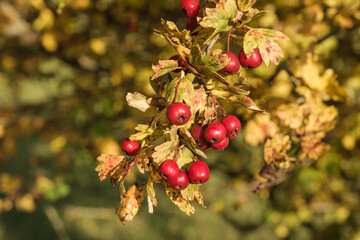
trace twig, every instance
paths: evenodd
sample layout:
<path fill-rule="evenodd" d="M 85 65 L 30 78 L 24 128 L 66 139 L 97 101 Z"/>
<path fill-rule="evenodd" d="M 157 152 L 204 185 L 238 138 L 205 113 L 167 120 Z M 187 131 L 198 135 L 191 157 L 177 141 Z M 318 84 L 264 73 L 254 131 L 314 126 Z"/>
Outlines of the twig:
<path fill-rule="evenodd" d="M 66 230 L 63 222 L 54 206 L 49 204 L 46 204 L 44 207 L 44 211 L 49 220 L 52 225 L 59 240 L 70 240 L 70 238 Z"/>

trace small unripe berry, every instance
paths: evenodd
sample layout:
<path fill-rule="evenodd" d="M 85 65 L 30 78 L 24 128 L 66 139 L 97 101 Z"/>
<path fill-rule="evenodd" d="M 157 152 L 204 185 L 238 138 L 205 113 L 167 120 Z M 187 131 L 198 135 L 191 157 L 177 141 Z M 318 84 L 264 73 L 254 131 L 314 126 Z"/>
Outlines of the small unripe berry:
<path fill-rule="evenodd" d="M 262 61 L 262 58 L 260 53 L 258 49 L 256 48 L 255 48 L 252 54 L 248 58 L 245 53 L 244 50 L 241 50 L 239 54 L 239 59 L 241 66 L 243 66 L 245 68 L 255 68 L 261 65 Z"/>
<path fill-rule="evenodd" d="M 171 124 L 178 125 L 182 125 L 187 123 L 191 117 L 191 112 L 189 108 L 186 104 L 178 102 L 175 102 L 168 107 L 166 114 L 168 119 Z"/>
<path fill-rule="evenodd" d="M 199 11 L 200 5 L 198 0 L 182 0 L 180 7 L 182 11 L 185 16 L 191 18 L 195 17 L 198 13 Z"/>
<path fill-rule="evenodd" d="M 194 161 L 190 166 L 188 170 L 188 176 L 189 180 L 193 183 L 203 183 L 207 182 L 210 176 L 210 172 L 208 166 L 205 162 L 201 161 Z"/>
<path fill-rule="evenodd" d="M 232 138 L 236 138 L 234 137 L 238 136 L 241 126 L 241 124 L 238 118 L 232 115 L 228 115 L 222 119 L 221 122 L 223 124 L 227 131 L 227 137 L 231 139 Z"/>
<path fill-rule="evenodd" d="M 161 176 L 164 180 L 167 180 L 176 176 L 179 172 L 179 168 L 176 162 L 172 160 L 169 159 L 162 162 L 159 168 L 159 172 Z"/>
<path fill-rule="evenodd" d="M 212 144 L 215 144 L 221 141 L 225 138 L 226 134 L 226 130 L 222 123 L 216 122 L 215 123 L 211 123 L 206 129 L 204 133 L 205 140 Z"/>
<path fill-rule="evenodd" d="M 183 59 L 181 59 L 179 55 L 175 55 L 170 58 L 172 60 L 178 61 L 178 66 L 183 68 L 185 71 L 187 68 L 185 62 Z M 178 70 L 174 70 L 174 72 L 179 72 L 182 70 L 180 69 L 176 69 Z"/>
<path fill-rule="evenodd" d="M 217 143 L 213 144 L 211 144 L 212 148 L 216 150 L 223 150 L 228 146 L 229 142 L 229 138 L 227 137 L 226 136 L 223 140 Z"/>
<path fill-rule="evenodd" d="M 189 184 L 189 180 L 187 175 L 185 171 L 184 170 L 180 170 L 178 174 L 174 177 L 169 179 L 168 182 L 170 186 L 171 187 L 176 190 L 182 190 L 186 188 Z"/>
<path fill-rule="evenodd" d="M 134 155 L 138 152 L 139 148 L 139 143 L 136 141 L 132 141 L 128 138 L 124 140 L 123 141 L 121 144 L 121 148 L 126 155 L 130 155 L 130 156 Z"/>
<path fill-rule="evenodd" d="M 238 59 L 236 55 L 231 52 L 227 52 L 223 53 L 226 54 L 230 59 L 230 60 L 226 66 L 222 69 L 219 71 L 226 75 L 232 75 L 237 73 L 240 67 L 240 64 Z"/>

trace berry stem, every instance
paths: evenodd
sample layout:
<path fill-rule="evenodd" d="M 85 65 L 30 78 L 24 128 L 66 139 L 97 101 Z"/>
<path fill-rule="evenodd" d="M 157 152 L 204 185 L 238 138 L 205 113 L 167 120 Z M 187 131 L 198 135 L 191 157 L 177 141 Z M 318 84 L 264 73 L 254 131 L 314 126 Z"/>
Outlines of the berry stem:
<path fill-rule="evenodd" d="M 223 117 L 226 117 L 227 113 L 226 115 L 226 111 L 225 111 L 217 100 L 215 96 L 210 92 L 210 95 L 215 103 L 220 109 L 222 111 Z M 217 113 L 216 116 L 217 118 Z"/>
<path fill-rule="evenodd" d="M 246 33 L 247 33 L 247 29 L 246 29 L 244 24 L 242 24 L 242 27 L 245 32 Z"/>
<path fill-rule="evenodd" d="M 229 46 L 231 33 L 234 29 L 234 25 L 233 25 L 230 30 L 228 34 L 227 45 L 227 52 L 229 52 Z"/>

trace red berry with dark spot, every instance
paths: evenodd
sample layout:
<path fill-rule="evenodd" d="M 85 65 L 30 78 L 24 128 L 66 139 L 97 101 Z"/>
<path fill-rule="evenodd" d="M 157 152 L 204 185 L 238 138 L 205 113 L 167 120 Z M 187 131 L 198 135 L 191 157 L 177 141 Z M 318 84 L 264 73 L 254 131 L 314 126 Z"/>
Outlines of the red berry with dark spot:
<path fill-rule="evenodd" d="M 256 48 L 255 48 L 252 54 L 248 58 L 245 53 L 244 50 L 241 50 L 239 54 L 239 59 L 241 66 L 243 66 L 245 68 L 255 68 L 261 65 L 262 61 L 262 58 L 258 49 Z"/>
<path fill-rule="evenodd" d="M 238 118 L 232 115 L 228 115 L 222 119 L 221 122 L 224 126 L 226 129 L 227 133 L 227 137 L 231 139 L 232 138 L 236 138 L 234 137 L 238 136 L 239 132 L 241 128 L 241 124 Z"/>
<path fill-rule="evenodd" d="M 164 180 L 167 180 L 176 176 L 179 172 L 179 168 L 176 162 L 172 160 L 169 159 L 162 162 L 159 168 L 159 172 L 161 176 Z"/>
<path fill-rule="evenodd" d="M 196 29 L 199 25 L 197 21 L 197 18 L 195 17 L 191 18 L 187 21 L 186 27 L 186 30 L 189 30 L 191 32 Z"/>
<path fill-rule="evenodd" d="M 222 141 L 225 138 L 226 134 L 226 130 L 223 124 L 218 122 L 214 122 L 216 123 L 211 123 L 206 129 L 204 133 L 205 140 L 212 144 L 215 144 Z"/>
<path fill-rule="evenodd" d="M 187 123 L 191 117 L 191 112 L 189 108 L 186 104 L 178 102 L 175 102 L 168 107 L 166 114 L 168 119 L 171 124 L 178 125 L 182 125 Z"/>
<path fill-rule="evenodd" d="M 134 155 L 138 152 L 139 148 L 139 143 L 136 141 L 132 141 L 128 138 L 122 141 L 124 142 L 121 143 L 121 147 L 123 151 L 126 155 L 130 155 L 130 156 Z"/>
<path fill-rule="evenodd" d="M 230 59 L 230 60 L 226 66 L 222 69 L 221 68 L 220 72 L 226 75 L 232 75 L 237 73 L 240 67 L 240 64 L 238 59 L 236 55 L 231 52 L 227 52 L 223 53 L 226 54 Z"/>
<path fill-rule="evenodd" d="M 198 0 L 183 0 L 180 5 L 180 7 L 182 11 L 185 16 L 191 18 L 195 17 L 198 13 L 199 11 L 200 5 Z"/>
<path fill-rule="evenodd" d="M 216 150 L 223 150 L 228 146 L 229 142 L 229 138 L 227 137 L 226 136 L 223 140 L 217 143 L 213 144 L 211 144 L 212 148 Z"/>
<path fill-rule="evenodd" d="M 201 146 L 207 143 L 206 138 L 205 140 L 204 134 L 206 127 L 207 126 L 202 126 L 201 124 L 197 124 L 192 128 L 191 133 L 192 136 L 195 140 L 197 145 L 200 146 Z"/>
<path fill-rule="evenodd" d="M 208 165 L 205 162 L 201 161 L 194 161 L 190 166 L 188 170 L 188 176 L 189 180 L 193 183 L 203 183 L 207 182 L 210 176 L 210 173 Z"/>
<path fill-rule="evenodd" d="M 186 188 L 189 184 L 189 180 L 187 175 L 185 171 L 184 170 L 180 170 L 178 174 L 174 177 L 169 179 L 168 182 L 170 186 L 171 187 L 176 190 L 182 190 Z"/>
<path fill-rule="evenodd" d="M 187 68 L 185 62 L 183 59 L 181 59 L 179 55 L 175 55 L 170 58 L 172 60 L 178 61 L 178 66 L 183 68 L 185 71 Z M 173 71 L 175 72 L 179 72 L 182 70 L 178 69 L 176 70 Z"/>

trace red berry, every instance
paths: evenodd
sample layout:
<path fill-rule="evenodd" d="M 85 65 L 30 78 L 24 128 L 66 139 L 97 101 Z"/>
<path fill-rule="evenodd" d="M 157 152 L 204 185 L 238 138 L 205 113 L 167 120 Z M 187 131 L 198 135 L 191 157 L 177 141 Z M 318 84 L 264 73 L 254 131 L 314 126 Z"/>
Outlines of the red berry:
<path fill-rule="evenodd" d="M 236 138 L 234 137 L 238 136 L 239 132 L 241 128 L 241 124 L 238 118 L 232 115 L 228 115 L 222 119 L 221 122 L 223 124 L 227 131 L 227 137 L 231 139 L 232 138 Z"/>
<path fill-rule="evenodd" d="M 231 52 L 227 52 L 223 53 L 226 54 L 230 59 L 230 60 L 226 66 L 222 69 L 219 71 L 226 75 L 232 75 L 237 73 L 240 67 L 240 64 L 238 59 L 236 55 Z"/>
<path fill-rule="evenodd" d="M 201 161 L 194 161 L 190 166 L 188 170 L 188 176 L 189 180 L 193 183 L 203 183 L 207 182 L 210 176 L 210 172 L 208 166 L 205 162 Z"/>
<path fill-rule="evenodd" d="M 139 149 L 139 143 L 136 141 L 132 141 L 128 138 L 122 141 L 124 142 L 121 143 L 121 147 L 123 151 L 126 155 L 130 155 L 131 156 L 136 154 Z"/>
<path fill-rule="evenodd" d="M 197 21 L 197 18 L 195 17 L 191 18 L 187 21 L 186 27 L 186 30 L 189 30 L 191 32 L 196 29 L 199 25 Z"/>
<path fill-rule="evenodd" d="M 186 104 L 178 102 L 175 102 L 169 106 L 166 113 L 168 118 L 169 122 L 175 125 L 182 125 L 187 123 L 191 117 L 191 112 L 189 108 Z"/>
<path fill-rule="evenodd" d="M 180 5 L 180 7 L 185 16 L 190 18 L 194 17 L 198 14 L 200 5 L 198 0 L 183 0 Z"/>
<path fill-rule="evenodd" d="M 211 123 L 206 129 L 204 133 L 205 140 L 212 144 L 215 144 L 221 141 L 225 138 L 226 134 L 226 130 L 223 124 L 218 122 L 214 122 L 216 123 Z"/>
<path fill-rule="evenodd" d="M 162 178 L 165 180 L 175 177 L 179 172 L 179 168 L 176 162 L 172 160 L 168 159 L 163 162 L 162 163 L 159 168 L 159 172 Z"/>
<path fill-rule="evenodd" d="M 185 171 L 184 170 L 180 170 L 178 174 L 174 177 L 169 179 L 168 182 L 170 186 L 171 187 L 176 190 L 182 190 L 186 188 L 189 184 L 189 180 L 187 175 Z"/>
<path fill-rule="evenodd" d="M 216 150 L 223 150 L 228 146 L 229 142 L 229 138 L 227 137 L 226 136 L 223 140 L 217 143 L 213 144 L 211 144 L 212 148 Z"/>
<path fill-rule="evenodd" d="M 184 60 L 179 57 L 181 56 L 177 55 L 172 56 L 170 59 L 173 60 L 178 61 L 178 66 L 183 68 L 185 71 L 186 69 L 187 68 Z M 178 69 L 173 72 L 179 72 L 182 70 Z"/>
<path fill-rule="evenodd" d="M 191 133 L 192 136 L 195 140 L 198 146 L 201 146 L 207 143 L 205 137 L 204 138 L 204 134 L 206 127 L 207 126 L 202 126 L 201 124 L 197 124 L 192 128 Z"/>
<path fill-rule="evenodd" d="M 256 48 L 255 48 L 252 54 L 251 54 L 248 59 L 244 51 L 245 50 L 241 50 L 239 54 L 239 59 L 241 66 L 245 67 L 246 68 L 255 68 L 261 65 L 262 61 L 262 58 L 258 49 Z"/>

